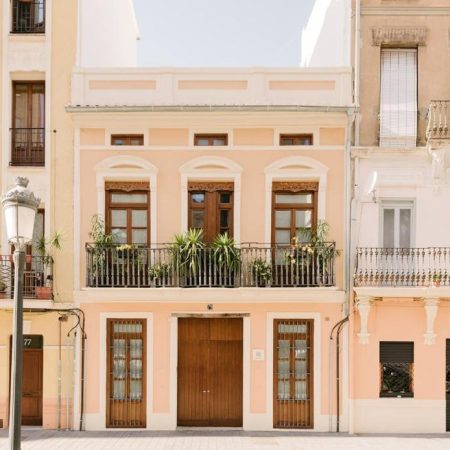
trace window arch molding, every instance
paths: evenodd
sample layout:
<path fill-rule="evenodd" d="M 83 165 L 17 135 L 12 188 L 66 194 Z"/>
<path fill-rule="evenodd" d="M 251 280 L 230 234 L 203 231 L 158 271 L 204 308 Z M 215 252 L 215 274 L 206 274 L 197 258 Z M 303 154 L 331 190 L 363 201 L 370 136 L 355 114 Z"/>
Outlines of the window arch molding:
<path fill-rule="evenodd" d="M 97 195 L 97 214 L 104 218 L 105 216 L 105 204 L 106 200 L 105 191 L 105 184 L 109 181 L 115 182 L 124 181 L 145 181 L 149 183 L 150 189 L 150 240 L 151 244 L 157 243 L 157 223 L 156 219 L 157 203 L 157 180 L 158 168 L 148 161 L 138 157 L 121 155 L 104 159 L 95 166 Z"/>
<path fill-rule="evenodd" d="M 241 190 L 241 181 L 242 167 L 233 161 L 227 158 L 215 156 L 203 156 L 191 160 L 182 165 L 179 170 L 181 178 L 181 232 L 188 230 L 188 185 L 189 181 L 233 181 L 234 185 L 234 202 L 233 207 L 234 211 L 233 218 L 234 240 L 239 244 L 240 240 Z"/>
<path fill-rule="evenodd" d="M 280 159 L 273 162 L 265 168 L 265 222 L 264 233 L 265 243 L 271 243 L 272 223 L 272 193 L 274 181 L 283 181 L 302 182 L 309 181 L 318 182 L 318 192 L 317 215 L 318 220 L 325 220 L 326 205 L 327 174 L 329 167 L 311 157 L 294 156 Z"/>

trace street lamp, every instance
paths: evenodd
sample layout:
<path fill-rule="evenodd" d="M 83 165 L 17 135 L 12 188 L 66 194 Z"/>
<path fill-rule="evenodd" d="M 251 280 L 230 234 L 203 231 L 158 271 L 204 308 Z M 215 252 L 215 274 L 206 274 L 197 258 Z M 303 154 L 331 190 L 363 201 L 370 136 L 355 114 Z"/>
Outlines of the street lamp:
<path fill-rule="evenodd" d="M 28 188 L 28 179 L 23 177 L 16 177 L 15 186 L 6 193 L 1 200 L 4 210 L 8 242 L 14 246 L 14 264 L 15 268 L 14 279 L 14 297 L 12 353 L 9 431 L 9 440 L 10 450 L 20 450 L 21 430 L 22 375 L 23 363 L 23 277 L 26 245 L 32 242 L 36 212 L 40 202 Z"/>

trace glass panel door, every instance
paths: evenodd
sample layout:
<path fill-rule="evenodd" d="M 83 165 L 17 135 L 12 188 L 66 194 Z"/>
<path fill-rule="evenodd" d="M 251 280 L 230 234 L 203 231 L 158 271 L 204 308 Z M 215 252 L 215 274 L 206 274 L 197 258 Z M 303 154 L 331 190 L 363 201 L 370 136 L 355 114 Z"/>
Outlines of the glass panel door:
<path fill-rule="evenodd" d="M 107 415 L 107 427 L 141 428 L 146 426 L 145 413 L 146 409 L 145 384 L 145 347 L 146 325 L 145 320 L 133 319 L 124 320 L 116 319 L 108 319 L 108 381 L 107 396 L 108 400 Z"/>
<path fill-rule="evenodd" d="M 313 326 L 313 320 L 285 320 L 279 319 L 274 321 L 274 428 L 312 428 L 313 424 L 312 378 Z"/>

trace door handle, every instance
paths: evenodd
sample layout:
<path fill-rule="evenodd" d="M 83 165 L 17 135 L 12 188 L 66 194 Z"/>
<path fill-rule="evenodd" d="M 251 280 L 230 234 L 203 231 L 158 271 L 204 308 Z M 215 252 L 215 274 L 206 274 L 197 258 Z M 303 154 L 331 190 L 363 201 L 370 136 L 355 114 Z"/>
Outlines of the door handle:
<path fill-rule="evenodd" d="M 210 390 L 202 390 L 202 393 L 210 393 Z"/>
<path fill-rule="evenodd" d="M 23 395 L 22 393 L 23 397 L 31 397 L 34 395 L 31 393 L 23 393 Z"/>

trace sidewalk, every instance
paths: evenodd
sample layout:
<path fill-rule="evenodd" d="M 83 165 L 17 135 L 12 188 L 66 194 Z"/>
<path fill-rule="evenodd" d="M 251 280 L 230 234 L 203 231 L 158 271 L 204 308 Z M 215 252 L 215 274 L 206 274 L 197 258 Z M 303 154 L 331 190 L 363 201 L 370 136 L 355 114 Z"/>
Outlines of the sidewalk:
<path fill-rule="evenodd" d="M 22 438 L 22 450 L 54 449 L 75 450 L 93 449 L 98 450 L 139 450 L 143 449 L 162 450 L 252 450 L 260 449 L 265 450 L 406 450 L 450 450 L 450 435 L 389 435 L 383 436 L 377 435 L 351 436 L 344 434 L 325 434 L 264 432 L 222 431 L 188 430 L 169 432 L 125 431 L 88 432 L 65 432 L 34 430 L 24 430 Z M 0 433 L 0 450 L 7 449 L 7 431 L 3 429 Z"/>

